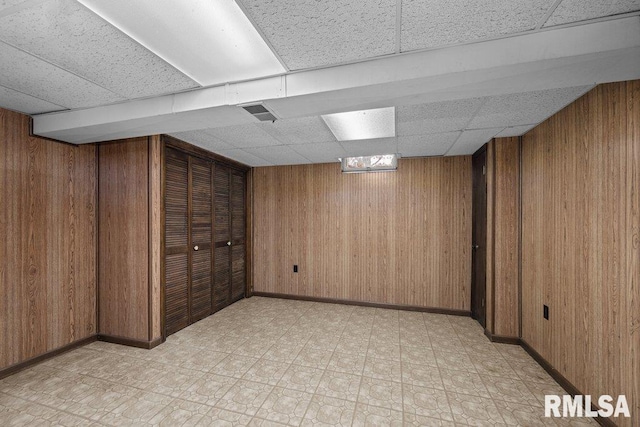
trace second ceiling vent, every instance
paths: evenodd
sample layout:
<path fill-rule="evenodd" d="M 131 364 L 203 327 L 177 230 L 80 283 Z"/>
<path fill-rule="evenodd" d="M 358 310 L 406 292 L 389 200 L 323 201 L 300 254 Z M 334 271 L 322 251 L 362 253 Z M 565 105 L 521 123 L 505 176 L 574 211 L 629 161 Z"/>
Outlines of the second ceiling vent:
<path fill-rule="evenodd" d="M 278 119 L 263 105 L 261 104 L 257 104 L 253 105 L 246 105 L 241 107 L 261 121 L 269 121 L 273 122 Z"/>

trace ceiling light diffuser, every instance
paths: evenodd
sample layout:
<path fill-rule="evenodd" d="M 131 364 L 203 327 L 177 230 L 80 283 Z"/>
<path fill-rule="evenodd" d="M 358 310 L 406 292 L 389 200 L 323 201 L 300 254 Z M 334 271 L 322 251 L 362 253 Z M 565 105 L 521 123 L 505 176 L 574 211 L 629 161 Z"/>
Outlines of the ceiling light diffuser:
<path fill-rule="evenodd" d="M 386 154 L 384 155 L 363 156 L 355 157 L 346 157 L 341 159 L 342 172 L 347 173 L 376 172 L 389 171 L 393 171 L 397 170 L 397 154 Z"/>
<path fill-rule="evenodd" d="M 225 83 L 263 77 L 285 73 L 287 71 L 234 0 L 193 0 L 185 1 L 165 0 L 143 1 L 119 0 L 78 0 L 95 13 L 202 86 L 210 86 Z M 134 64 L 137 58 L 131 58 Z"/>
<path fill-rule="evenodd" d="M 364 110 L 324 115 L 323 114 L 322 118 L 333 133 L 338 141 L 345 141 L 392 137 L 396 137 L 395 128 L 395 107 L 388 107 L 376 109 Z"/>

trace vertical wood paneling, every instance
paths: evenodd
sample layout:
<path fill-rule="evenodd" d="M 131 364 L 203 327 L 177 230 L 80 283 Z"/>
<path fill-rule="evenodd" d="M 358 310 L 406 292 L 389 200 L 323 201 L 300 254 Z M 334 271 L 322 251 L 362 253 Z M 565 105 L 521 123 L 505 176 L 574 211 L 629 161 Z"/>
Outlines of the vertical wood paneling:
<path fill-rule="evenodd" d="M 471 226 L 471 157 L 452 157 L 423 159 L 402 159 L 397 172 L 373 174 L 342 174 L 338 164 L 324 164 L 255 168 L 253 172 L 253 282 L 255 291 L 383 303 L 470 310 Z M 293 264 L 299 265 L 299 273 L 293 273 Z"/>
<path fill-rule="evenodd" d="M 520 145 L 518 136 L 511 138 L 498 138 L 489 143 L 488 149 L 490 153 L 488 164 L 490 179 L 488 190 L 491 208 L 488 218 L 488 245 L 491 250 L 491 262 L 487 264 L 487 284 L 490 303 L 488 307 L 488 316 L 492 319 L 488 324 L 488 329 L 492 334 L 505 337 L 519 337 L 519 261 L 520 185 Z"/>
<path fill-rule="evenodd" d="M 640 424 L 640 302 L 638 286 L 640 282 L 640 199 L 640 80 L 599 86 L 524 136 L 522 148 L 522 309 L 523 338 L 583 393 L 595 395 L 626 395 L 631 407 L 632 418 L 615 420 L 621 427 Z M 550 306 L 550 320 L 542 319 L 542 304 Z"/>
<path fill-rule="evenodd" d="M 149 340 L 154 340 L 162 337 L 162 325 L 161 288 L 162 282 L 161 271 L 162 255 L 161 251 L 163 234 L 161 212 L 162 214 L 162 169 L 163 161 L 162 154 L 163 150 L 161 138 L 158 134 L 149 138 L 150 151 L 149 166 L 149 185 L 150 189 L 149 202 L 149 215 L 150 227 L 149 248 L 151 260 L 150 263 L 150 300 L 151 326 Z"/>
<path fill-rule="evenodd" d="M 149 145 L 148 138 L 136 138 L 117 142 L 99 145 L 99 261 L 99 295 L 100 325 L 98 330 L 101 334 L 138 340 L 148 341 L 149 333 L 149 264 L 150 260 L 149 243 Z"/>
<path fill-rule="evenodd" d="M 0 369 L 7 367 L 95 334 L 96 262 L 95 250 L 96 244 L 95 188 L 96 182 L 95 146 L 72 147 L 29 136 L 29 117 L 0 108 L 0 233 L 2 237 L 0 247 Z"/>

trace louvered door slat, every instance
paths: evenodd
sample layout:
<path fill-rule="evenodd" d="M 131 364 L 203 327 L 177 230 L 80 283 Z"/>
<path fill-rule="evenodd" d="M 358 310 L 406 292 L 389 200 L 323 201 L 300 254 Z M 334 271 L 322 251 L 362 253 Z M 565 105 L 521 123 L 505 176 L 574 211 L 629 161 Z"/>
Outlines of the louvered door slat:
<path fill-rule="evenodd" d="M 202 160 L 191 158 L 191 245 L 199 249 L 192 252 L 191 273 L 190 311 L 191 315 L 190 322 L 195 322 L 209 315 L 211 310 L 212 268 L 212 252 L 211 248 L 212 228 L 212 198 L 211 163 Z"/>
<path fill-rule="evenodd" d="M 165 212 L 165 246 L 166 250 L 165 261 L 165 322 L 167 334 L 171 334 L 189 325 L 188 310 L 188 196 L 186 189 L 188 185 L 188 158 L 175 150 L 166 149 Z"/>

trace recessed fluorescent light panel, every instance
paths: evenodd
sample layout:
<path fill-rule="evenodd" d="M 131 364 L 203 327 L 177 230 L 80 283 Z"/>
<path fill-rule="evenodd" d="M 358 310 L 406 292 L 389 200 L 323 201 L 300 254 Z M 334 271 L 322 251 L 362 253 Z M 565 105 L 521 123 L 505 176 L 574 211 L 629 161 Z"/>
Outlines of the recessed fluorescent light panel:
<path fill-rule="evenodd" d="M 396 137 L 395 128 L 395 107 L 389 107 L 385 108 L 365 110 L 323 115 L 322 118 L 333 133 L 338 141 L 345 141 L 392 137 Z"/>
<path fill-rule="evenodd" d="M 358 157 L 346 157 L 341 159 L 342 171 L 345 173 L 380 172 L 385 171 L 393 171 L 397 170 L 397 154 L 387 154 L 385 155 L 362 156 Z"/>
<path fill-rule="evenodd" d="M 79 0 L 82 4 L 201 85 L 205 86 L 250 79 L 285 73 L 285 69 L 240 8 L 234 0 L 190 0 L 186 1 L 168 0 L 139 1 L 123 0 Z"/>

